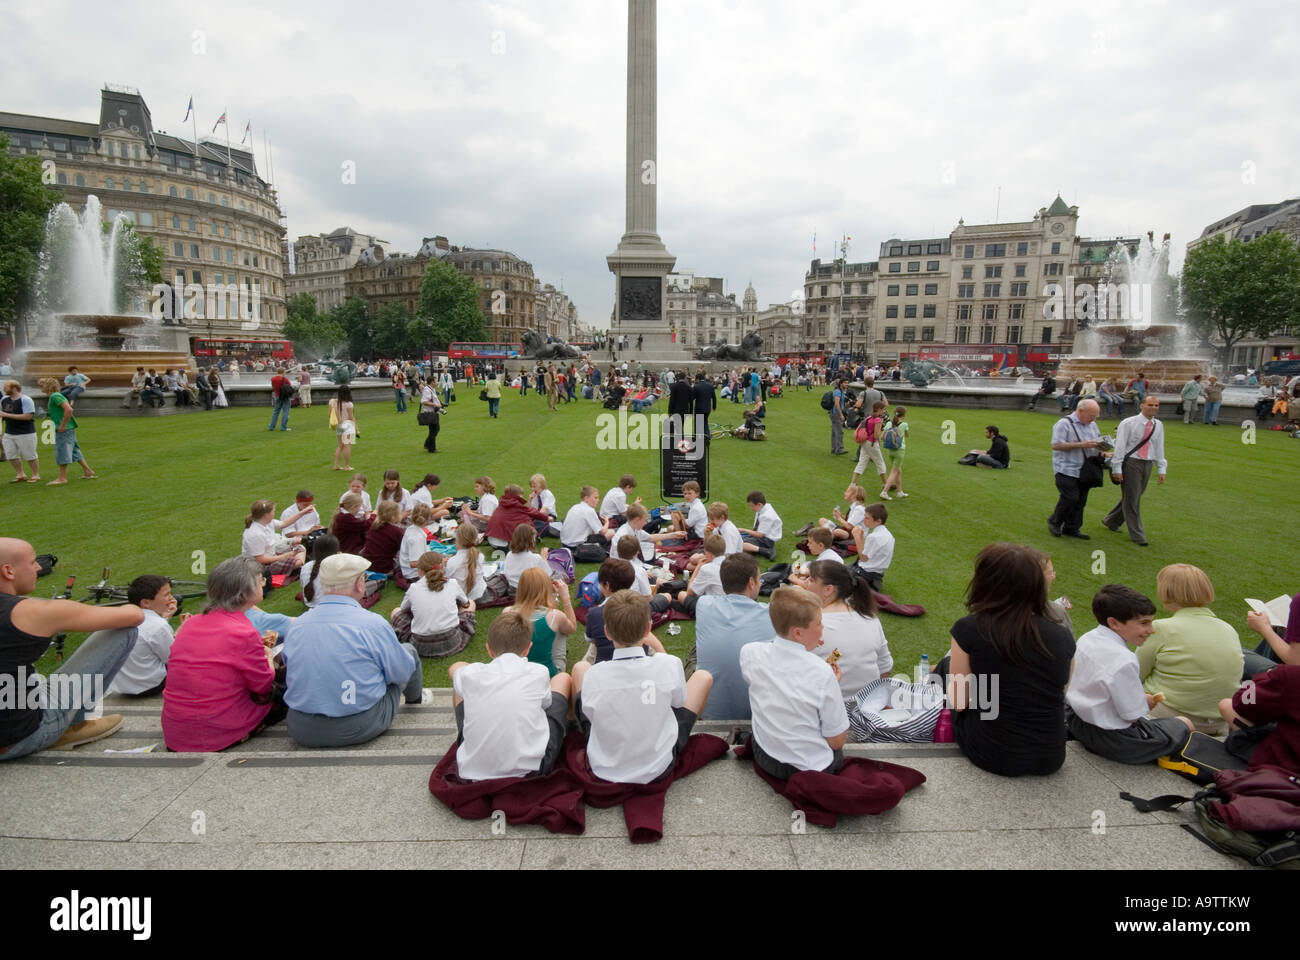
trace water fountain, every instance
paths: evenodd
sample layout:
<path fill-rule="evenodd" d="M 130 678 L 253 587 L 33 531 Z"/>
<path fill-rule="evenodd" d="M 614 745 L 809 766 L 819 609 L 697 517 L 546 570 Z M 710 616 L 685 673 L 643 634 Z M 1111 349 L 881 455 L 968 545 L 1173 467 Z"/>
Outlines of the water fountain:
<path fill-rule="evenodd" d="M 148 314 L 128 312 L 141 282 L 137 249 L 120 215 L 105 234 L 99 198 L 90 194 L 79 217 L 65 202 L 55 206 L 48 215 L 37 283 L 36 335 L 32 347 L 23 353 L 22 378 L 33 385 L 42 377 L 53 377 L 61 382 L 72 364 L 92 380 L 92 387 L 127 387 L 138 365 L 157 370 L 191 366 L 183 327 L 168 328 L 173 350 L 134 349 L 142 332 L 158 333 L 156 322 Z"/>
<path fill-rule="evenodd" d="M 1140 372 L 1144 372 L 1153 389 L 1175 392 L 1195 375 L 1209 373 L 1209 359 L 1196 357 L 1184 341 L 1184 330 L 1167 312 L 1167 292 L 1172 281 L 1168 273 L 1170 239 L 1167 233 L 1158 247 L 1152 231 L 1134 253 L 1121 243 L 1111 253 L 1104 276 L 1095 288 L 1081 284 L 1076 288 L 1066 288 L 1064 307 L 1081 313 L 1090 323 L 1075 337 L 1073 354 L 1061 363 L 1058 379 L 1063 386 L 1074 379 L 1093 379 L 1099 384 L 1114 377 L 1126 384 Z"/>

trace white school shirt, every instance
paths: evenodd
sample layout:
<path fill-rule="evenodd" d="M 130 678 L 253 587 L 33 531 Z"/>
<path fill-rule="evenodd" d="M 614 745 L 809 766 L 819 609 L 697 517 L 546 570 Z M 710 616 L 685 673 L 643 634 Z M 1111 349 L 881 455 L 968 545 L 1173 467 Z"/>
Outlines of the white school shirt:
<path fill-rule="evenodd" d="M 698 596 L 712 595 L 717 596 L 725 595 L 720 578 L 720 569 L 725 555 L 702 564 L 690 588 L 691 592 Z"/>
<path fill-rule="evenodd" d="M 581 501 L 569 509 L 565 516 L 561 529 L 561 542 L 566 545 L 577 545 L 582 543 L 591 535 L 600 533 L 603 528 L 601 520 L 595 509 L 585 502 Z"/>
<path fill-rule="evenodd" d="M 372 510 L 372 505 L 370 496 L 367 491 L 363 490 L 360 495 L 362 499 L 362 509 L 365 514 L 369 514 Z M 347 490 L 339 497 L 339 504 L 341 507 L 343 498 L 351 490 Z"/>
<path fill-rule="evenodd" d="M 864 542 L 864 555 L 859 558 L 858 565 L 865 573 L 884 573 L 892 561 L 895 545 L 895 538 L 883 523 L 866 531 Z"/>
<path fill-rule="evenodd" d="M 482 780 L 524 776 L 538 770 L 549 744 L 550 730 L 546 710 L 551 704 L 549 673 L 544 665 L 531 662 L 512 653 L 505 653 L 486 663 L 473 663 L 461 668 L 453 677 L 453 688 L 464 704 L 463 740 L 457 751 L 458 775 L 467 780 Z"/>
<path fill-rule="evenodd" d="M 761 535 L 769 538 L 775 542 L 781 540 L 783 535 L 783 522 L 771 504 L 765 504 L 755 515 L 753 528 Z"/>
<path fill-rule="evenodd" d="M 422 503 L 432 508 L 433 504 L 433 495 L 427 486 L 421 485 L 411 493 L 410 498 L 412 506 Z"/>
<path fill-rule="evenodd" d="M 822 614 L 823 632 L 822 646 L 812 652 L 825 661 L 836 648 L 841 652 L 841 658 L 838 662 L 841 672 L 840 687 L 843 700 L 853 698 L 869 683 L 892 671 L 893 662 L 880 620 L 876 617 L 865 617 L 852 610 Z"/>
<path fill-rule="evenodd" d="M 625 515 L 627 508 L 627 495 L 621 488 L 616 486 L 606 493 L 599 509 L 599 514 L 602 519 L 609 519 L 616 516 Z"/>
<path fill-rule="evenodd" d="M 420 575 L 415 564 L 423 553 L 428 552 L 428 540 L 425 528 L 414 525 L 410 525 L 405 531 L 399 548 L 398 559 L 401 574 L 408 580 L 413 580 Z"/>
<path fill-rule="evenodd" d="M 155 687 L 165 679 L 167 662 L 174 637 L 172 630 L 166 619 L 153 610 L 145 608 L 143 621 L 137 629 L 137 637 L 126 660 L 108 687 L 107 693 L 138 694 Z"/>
<path fill-rule="evenodd" d="M 654 553 L 653 543 L 644 529 L 638 530 L 631 527 L 630 523 L 625 523 L 617 529 L 613 538 L 610 542 L 610 548 L 611 556 L 617 556 L 617 549 L 619 541 L 625 536 L 632 536 L 637 540 L 641 556 L 644 560 L 646 553 L 646 544 L 650 545 L 650 556 L 653 557 Z"/>
<path fill-rule="evenodd" d="M 646 570 L 640 560 L 635 559 L 630 562 L 634 572 L 634 582 L 631 588 L 634 591 L 647 597 L 652 596 L 652 591 Z"/>
<path fill-rule="evenodd" d="M 400 607 L 412 614 L 411 632 L 415 634 L 432 635 L 455 628 L 459 622 L 458 600 L 468 602 L 459 582 L 452 579 L 446 580 L 441 590 L 435 591 L 429 588 L 425 579 L 421 577 L 408 588 Z"/>
<path fill-rule="evenodd" d="M 400 514 L 408 514 L 411 510 L 413 506 L 411 495 L 406 489 L 399 486 L 398 490 L 401 495 L 392 500 L 398 504 Z M 380 502 L 383 502 L 383 494 L 381 491 L 380 496 Z"/>
<path fill-rule="evenodd" d="M 548 489 L 544 489 L 538 493 L 534 493 L 530 492 L 529 500 L 529 504 L 532 508 L 543 510 L 553 519 L 558 516 L 554 494 Z"/>
<path fill-rule="evenodd" d="M 468 549 L 459 549 L 446 563 L 445 571 L 448 578 L 455 578 L 469 598 L 476 601 L 486 592 L 486 579 L 484 573 L 484 562 L 481 553 L 475 571 L 475 582 L 471 585 L 467 583 L 468 575 Z"/>
<path fill-rule="evenodd" d="M 701 499 L 697 497 L 694 501 L 690 501 L 686 519 L 687 532 L 692 538 L 703 539 L 704 529 L 708 522 L 707 515 L 707 510 Z"/>
<path fill-rule="evenodd" d="M 715 528 L 715 532 L 722 536 L 726 545 L 725 555 L 729 555 L 743 552 L 743 542 L 737 526 L 731 521 L 727 520 L 719 527 Z"/>
<path fill-rule="evenodd" d="M 536 552 L 526 551 L 521 553 L 511 552 L 507 553 L 504 563 L 503 570 L 509 584 L 509 588 L 512 593 L 517 590 L 519 580 L 523 572 L 534 567 L 542 569 L 547 575 L 548 581 L 551 577 L 551 569 L 548 563 Z"/>
<path fill-rule="evenodd" d="M 1106 730 L 1122 730 L 1147 714 L 1149 709 L 1140 677 L 1138 659 L 1119 635 L 1108 627 L 1100 625 L 1078 638 L 1072 672 L 1066 694 L 1067 703 L 1084 722 Z"/>
<path fill-rule="evenodd" d="M 810 556 L 809 562 L 814 562 L 824 560 L 844 564 L 844 559 L 837 551 L 832 548 L 828 547 L 820 553 L 814 556 Z"/>
<path fill-rule="evenodd" d="M 242 537 L 242 555 L 256 557 L 266 555 L 274 555 L 278 552 L 275 548 L 278 538 L 271 523 L 264 524 L 254 521 L 244 531 Z"/>
<path fill-rule="evenodd" d="M 753 736 L 765 752 L 775 760 L 802 770 L 824 771 L 833 761 L 835 755 L 825 740 L 848 731 L 849 722 L 841 690 L 830 667 L 816 655 L 793 641 L 776 636 L 771 643 L 748 643 L 740 649 L 739 660 L 741 673 L 749 688 Z"/>
<path fill-rule="evenodd" d="M 489 493 L 484 493 L 479 499 L 478 513 L 486 517 L 490 517 L 495 511 L 499 504 L 499 499 L 495 494 Z"/>
<path fill-rule="evenodd" d="M 310 530 L 315 525 L 320 525 L 319 515 L 314 506 L 303 516 L 291 525 L 287 523 L 289 517 L 297 513 L 299 509 L 296 504 L 285 509 L 280 516 L 281 529 L 284 534 L 301 531 L 305 532 Z"/>
<path fill-rule="evenodd" d="M 856 503 L 851 506 L 845 522 L 850 527 L 857 526 L 861 526 L 865 517 L 865 505 L 860 503 Z"/>
<path fill-rule="evenodd" d="M 585 675 L 581 691 L 582 711 L 591 724 L 587 745 L 588 760 L 595 775 L 606 781 L 622 783 L 649 783 L 666 772 L 673 763 L 673 748 L 677 740 L 678 724 L 672 708 L 685 706 L 686 685 L 682 661 L 674 655 L 664 653 L 648 658 L 641 645 L 628 648 L 615 648 L 611 660 L 595 664 Z"/>

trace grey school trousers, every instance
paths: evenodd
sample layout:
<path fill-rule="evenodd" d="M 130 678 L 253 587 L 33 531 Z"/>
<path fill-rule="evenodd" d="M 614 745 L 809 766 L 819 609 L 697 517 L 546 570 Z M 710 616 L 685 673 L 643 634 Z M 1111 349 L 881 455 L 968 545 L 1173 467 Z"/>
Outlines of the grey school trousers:
<path fill-rule="evenodd" d="M 1130 457 L 1122 465 L 1123 477 L 1120 500 L 1103 519 L 1103 524 L 1112 529 L 1117 529 L 1121 523 L 1127 524 L 1131 539 L 1136 543 L 1145 543 L 1147 539 L 1145 534 L 1140 515 L 1140 500 L 1148 485 L 1154 465 L 1153 461 Z"/>
<path fill-rule="evenodd" d="M 412 643 L 403 643 L 402 647 L 410 653 L 416 662 L 404 688 L 394 684 L 388 685 L 385 695 L 369 708 L 358 713 L 337 717 L 305 713 L 290 709 L 286 718 L 287 729 L 294 740 L 306 747 L 342 747 L 368 742 L 385 732 L 392 724 L 398 708 L 399 700 L 404 694 L 407 704 L 419 704 L 422 698 L 422 669 L 420 659 Z"/>

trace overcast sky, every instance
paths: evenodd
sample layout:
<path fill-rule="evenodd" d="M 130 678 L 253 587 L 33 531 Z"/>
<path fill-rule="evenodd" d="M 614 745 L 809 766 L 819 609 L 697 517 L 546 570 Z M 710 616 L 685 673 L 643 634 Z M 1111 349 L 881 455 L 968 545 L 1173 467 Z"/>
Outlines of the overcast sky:
<path fill-rule="evenodd" d="M 792 297 L 814 252 L 828 260 L 840 234 L 849 234 L 851 260 L 874 260 L 885 238 L 946 236 L 957 223 L 1027 220 L 1058 193 L 1080 208 L 1080 234 L 1093 238 L 1171 231 L 1179 267 L 1186 242 L 1210 222 L 1246 205 L 1300 195 L 1300 69 L 1300 15 L 1293 0 L 1244 3 L 1163 2 L 879 4 L 840 0 L 659 0 L 659 231 L 680 269 L 725 278 L 738 297 L 752 278 L 761 306 Z M 0 10 L 0 110 L 95 122 L 103 82 L 136 86 L 150 105 L 156 128 L 189 137 L 181 119 L 193 94 L 202 136 L 226 109 L 235 142 L 252 119 L 260 170 L 264 132 L 273 143 L 275 179 L 292 237 L 348 225 L 412 252 L 424 236 L 446 235 L 453 244 L 505 248 L 532 262 L 537 277 L 567 289 L 585 323 L 607 326 L 614 284 L 604 261 L 623 231 L 626 5 L 622 0 L 458 0 L 281 4 L 7 0 Z M 341 182 L 347 161 L 355 163 L 355 184 Z"/>

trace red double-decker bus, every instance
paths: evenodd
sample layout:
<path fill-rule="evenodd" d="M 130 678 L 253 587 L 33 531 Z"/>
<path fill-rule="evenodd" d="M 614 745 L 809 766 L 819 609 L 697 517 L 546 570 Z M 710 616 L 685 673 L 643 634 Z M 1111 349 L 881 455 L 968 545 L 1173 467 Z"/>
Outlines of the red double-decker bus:
<path fill-rule="evenodd" d="M 222 358 L 243 360 L 258 357 L 289 361 L 295 359 L 292 342 L 285 340 L 220 339 L 193 337 L 190 340 L 192 354 L 197 358 Z"/>
<path fill-rule="evenodd" d="M 520 354 L 520 345 L 512 343 L 484 342 L 454 342 L 449 345 L 448 354 L 449 359 L 455 360 L 474 359 L 509 359 L 518 358 Z"/>

